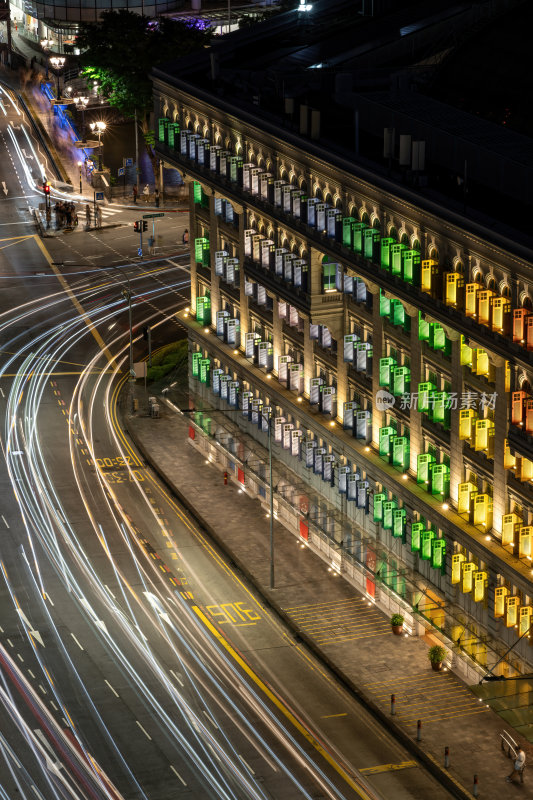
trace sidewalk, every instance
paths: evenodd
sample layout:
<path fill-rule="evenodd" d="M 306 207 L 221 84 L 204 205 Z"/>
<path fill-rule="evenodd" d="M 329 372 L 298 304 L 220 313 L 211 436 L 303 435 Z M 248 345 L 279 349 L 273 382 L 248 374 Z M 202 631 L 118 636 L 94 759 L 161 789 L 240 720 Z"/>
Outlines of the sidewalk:
<path fill-rule="evenodd" d="M 160 400 L 160 419 L 152 419 L 144 414 L 145 395 L 139 388 L 139 413 L 124 416 L 123 425 L 144 457 L 201 525 L 243 572 L 273 608 L 362 704 L 389 729 L 413 755 L 424 763 L 458 798 L 472 798 L 474 774 L 479 776 L 479 797 L 492 800 L 514 796 L 531 797 L 527 771 L 524 784 L 509 785 L 504 782 L 512 763 L 500 749 L 499 733 L 507 726 L 451 672 L 433 673 L 427 658 L 427 647 L 435 642 L 428 638 L 392 636 L 389 620 L 343 579 L 334 575 L 323 561 L 280 524 L 275 523 L 275 590 L 269 590 L 269 522 L 259 502 L 238 491 L 238 485 L 230 481 L 225 487 L 220 470 L 205 461 L 204 455 L 188 443 L 189 420 Z M 528 764 L 533 762 L 533 747 L 513 730 L 513 737 L 525 748 Z M 444 747 L 450 750 L 450 769 L 444 770 Z M 390 715 L 390 694 L 396 696 L 396 715 Z M 422 741 L 416 742 L 417 720 L 422 721 Z"/>

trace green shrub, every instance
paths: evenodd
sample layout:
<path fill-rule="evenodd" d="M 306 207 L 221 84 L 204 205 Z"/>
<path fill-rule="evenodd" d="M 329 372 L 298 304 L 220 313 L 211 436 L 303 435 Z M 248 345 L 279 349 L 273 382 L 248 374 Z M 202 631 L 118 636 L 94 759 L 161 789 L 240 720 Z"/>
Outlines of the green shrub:
<path fill-rule="evenodd" d="M 434 645 L 428 649 L 428 659 L 433 663 L 439 663 L 443 662 L 446 657 L 447 653 L 446 649 L 440 645 Z"/>
<path fill-rule="evenodd" d="M 391 617 L 390 622 L 392 627 L 402 626 L 404 622 L 404 617 L 400 614 L 393 614 Z"/>
<path fill-rule="evenodd" d="M 148 381 L 156 381 L 161 379 L 169 373 L 181 369 L 186 371 L 188 360 L 187 340 L 180 340 L 182 341 L 172 343 L 162 348 L 155 353 L 152 358 L 152 366 L 148 368 L 147 375 Z"/>

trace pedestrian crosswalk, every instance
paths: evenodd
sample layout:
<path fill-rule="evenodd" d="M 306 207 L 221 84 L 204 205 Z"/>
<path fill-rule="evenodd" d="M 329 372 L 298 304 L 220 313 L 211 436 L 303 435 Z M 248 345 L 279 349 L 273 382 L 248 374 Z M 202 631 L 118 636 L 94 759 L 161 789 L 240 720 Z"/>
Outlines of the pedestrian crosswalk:
<path fill-rule="evenodd" d="M 484 713 L 489 710 L 486 704 L 473 695 L 467 687 L 450 672 L 433 672 L 428 670 L 415 674 L 403 675 L 397 670 L 392 670 L 391 676 L 377 681 L 365 683 L 363 688 L 372 695 L 381 706 L 388 708 L 391 696 L 395 696 L 395 713 L 400 721 L 408 725 L 416 726 L 418 719 L 425 723 L 456 719 L 458 723 L 462 717 Z"/>
<path fill-rule="evenodd" d="M 103 204 L 98 204 L 99 213 L 101 217 L 102 221 L 107 221 L 120 222 L 120 216 L 124 214 L 125 209 L 102 205 Z M 85 203 L 79 205 L 77 209 L 79 218 L 81 220 L 85 220 L 86 210 L 87 205 L 89 205 L 91 212 L 91 218 L 94 218 L 94 214 L 95 210 L 94 203 Z"/>
<path fill-rule="evenodd" d="M 313 638 L 318 645 L 339 644 L 383 636 L 390 636 L 390 625 L 376 609 L 374 605 L 368 603 L 363 597 L 352 597 L 339 601 L 304 605 L 283 609 L 298 626 L 300 630 Z"/>

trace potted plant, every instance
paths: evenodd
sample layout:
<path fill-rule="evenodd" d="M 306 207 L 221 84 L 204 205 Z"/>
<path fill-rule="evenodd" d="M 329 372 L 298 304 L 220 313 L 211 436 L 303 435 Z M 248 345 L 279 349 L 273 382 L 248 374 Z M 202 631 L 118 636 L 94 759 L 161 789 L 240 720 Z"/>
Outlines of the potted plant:
<path fill-rule="evenodd" d="M 400 635 L 403 633 L 403 629 L 404 617 L 400 614 L 396 613 L 391 616 L 390 623 L 392 628 L 392 632 L 396 635 Z"/>
<path fill-rule="evenodd" d="M 434 671 L 440 671 L 442 668 L 442 664 L 447 655 L 447 651 L 443 646 L 439 645 L 434 645 L 429 648 L 428 653 L 428 658 Z"/>

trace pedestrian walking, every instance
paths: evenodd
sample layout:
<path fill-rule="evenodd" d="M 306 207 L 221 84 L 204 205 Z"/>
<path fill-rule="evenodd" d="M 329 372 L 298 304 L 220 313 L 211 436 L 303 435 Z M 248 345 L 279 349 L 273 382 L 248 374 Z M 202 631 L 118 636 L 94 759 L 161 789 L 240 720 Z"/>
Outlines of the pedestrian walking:
<path fill-rule="evenodd" d="M 142 194 L 145 201 L 148 201 L 149 196 L 150 192 L 149 186 L 147 183 L 144 187 Z"/>
<path fill-rule="evenodd" d="M 86 227 L 89 228 L 91 227 L 91 208 L 89 204 L 90 203 L 87 203 L 85 208 L 86 222 Z"/>
<path fill-rule="evenodd" d="M 511 783 L 513 782 L 513 778 L 515 774 L 519 775 L 522 783 L 523 781 L 523 775 L 525 766 L 525 762 L 526 758 L 524 750 L 520 747 L 518 747 L 514 764 L 512 772 L 506 778 L 506 782 Z"/>
<path fill-rule="evenodd" d="M 136 204 L 137 204 L 137 200 L 138 190 L 136 185 L 134 183 L 133 188 L 133 203 Z"/>
<path fill-rule="evenodd" d="M 96 229 L 101 227 L 101 211 L 100 206 L 97 205 L 95 209 L 95 225 Z"/>
<path fill-rule="evenodd" d="M 158 209 L 159 206 L 160 198 L 160 196 L 159 190 L 156 186 L 154 193 L 154 197 L 155 205 Z"/>
<path fill-rule="evenodd" d="M 189 232 L 186 228 L 183 234 L 182 239 L 183 244 L 188 244 L 189 242 Z"/>

